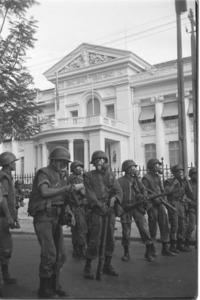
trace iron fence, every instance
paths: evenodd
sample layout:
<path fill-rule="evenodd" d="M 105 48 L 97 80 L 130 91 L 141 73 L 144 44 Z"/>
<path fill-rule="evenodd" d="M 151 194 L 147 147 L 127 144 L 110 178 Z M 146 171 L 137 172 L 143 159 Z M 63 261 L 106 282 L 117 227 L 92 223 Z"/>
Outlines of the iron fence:
<path fill-rule="evenodd" d="M 20 180 L 22 183 L 22 188 L 25 190 L 27 190 L 27 192 L 32 190 L 33 179 L 35 175 L 35 173 L 20 175 L 15 173 L 13 177 L 14 183 L 16 180 Z M 167 178 L 171 178 L 172 176 L 171 170 L 170 167 L 162 165 L 162 172 L 161 176 L 163 180 L 163 183 Z M 142 177 L 147 173 L 147 169 L 143 166 L 143 167 L 138 166 L 139 176 Z M 124 175 L 121 169 L 119 168 L 118 169 L 114 169 L 112 170 L 115 174 L 117 179 L 118 178 Z M 192 163 L 190 167 L 188 167 L 188 172 L 191 167 L 193 167 Z"/>

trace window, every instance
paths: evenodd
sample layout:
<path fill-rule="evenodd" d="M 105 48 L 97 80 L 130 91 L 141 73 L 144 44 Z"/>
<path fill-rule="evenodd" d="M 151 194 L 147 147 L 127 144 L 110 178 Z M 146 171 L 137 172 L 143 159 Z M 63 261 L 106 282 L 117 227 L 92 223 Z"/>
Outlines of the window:
<path fill-rule="evenodd" d="M 171 166 L 175 165 L 179 163 L 179 142 L 177 141 L 172 141 L 174 142 L 169 142 L 169 154 L 170 166 Z"/>
<path fill-rule="evenodd" d="M 106 116 L 109 118 L 115 119 L 115 116 L 114 105 L 115 104 L 106 106 L 107 109 Z"/>
<path fill-rule="evenodd" d="M 73 111 L 70 112 L 73 119 L 73 117 L 78 117 L 78 110 Z"/>
<path fill-rule="evenodd" d="M 165 120 L 178 119 L 178 102 L 173 101 L 173 102 L 164 103 L 164 106 L 162 114 L 162 118 Z"/>
<path fill-rule="evenodd" d="M 98 99 L 96 98 L 92 99 L 90 99 L 87 104 L 87 116 L 100 115 L 100 103 Z"/>
<path fill-rule="evenodd" d="M 141 108 L 141 112 L 139 118 L 139 122 L 142 123 L 146 123 L 155 122 L 155 106 L 153 105 L 149 106 L 145 106 Z"/>
<path fill-rule="evenodd" d="M 145 161 L 147 165 L 147 161 L 152 158 L 155 158 L 156 156 L 156 145 L 154 144 L 145 144 Z"/>

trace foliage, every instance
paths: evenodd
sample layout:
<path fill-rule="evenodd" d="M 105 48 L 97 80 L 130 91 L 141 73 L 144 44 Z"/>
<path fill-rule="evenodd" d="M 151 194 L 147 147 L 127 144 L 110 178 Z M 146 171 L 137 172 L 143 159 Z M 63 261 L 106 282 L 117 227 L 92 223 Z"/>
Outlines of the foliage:
<path fill-rule="evenodd" d="M 30 48 L 34 48 L 34 42 L 37 40 L 33 37 L 37 29 L 36 20 L 32 17 L 26 20 L 25 15 L 28 9 L 33 5 L 38 4 L 35 0 L 0 0 L 0 15 L 2 18 L 2 22 L 0 32 L 1 35 L 0 40 L 0 142 L 4 141 L 7 138 L 13 138 L 17 140 L 23 140 L 29 138 L 40 130 L 39 125 L 34 120 L 39 112 L 39 109 L 34 101 L 36 90 L 30 87 L 33 83 L 33 78 L 29 73 L 25 63 L 27 58 L 26 53 Z M 2 37 L 4 27 L 7 33 L 8 32 L 5 38 Z"/>

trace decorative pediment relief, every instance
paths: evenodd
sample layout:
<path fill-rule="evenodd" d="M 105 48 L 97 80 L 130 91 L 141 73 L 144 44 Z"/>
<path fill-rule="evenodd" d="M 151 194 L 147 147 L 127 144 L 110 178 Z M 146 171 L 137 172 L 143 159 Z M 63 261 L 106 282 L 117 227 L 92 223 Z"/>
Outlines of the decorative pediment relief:
<path fill-rule="evenodd" d="M 117 58 L 117 57 L 100 54 L 97 53 L 84 50 L 80 53 L 80 54 L 63 68 L 58 72 L 60 73 L 68 71 L 66 70 L 71 70 L 78 69 L 89 66 L 106 62 Z"/>

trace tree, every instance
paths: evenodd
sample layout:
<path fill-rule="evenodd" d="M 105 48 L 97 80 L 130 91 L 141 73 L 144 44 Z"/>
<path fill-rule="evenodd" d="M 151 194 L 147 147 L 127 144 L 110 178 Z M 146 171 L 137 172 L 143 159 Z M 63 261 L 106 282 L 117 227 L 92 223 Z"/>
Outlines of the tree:
<path fill-rule="evenodd" d="M 25 63 L 27 58 L 26 53 L 30 48 L 34 48 L 34 42 L 37 40 L 33 37 L 37 29 L 37 21 L 31 16 L 28 20 L 25 16 L 28 9 L 34 5 L 38 4 L 38 2 L 34 0 L 0 0 L 0 15 L 2 18 L 2 22 L 0 26 L 0 143 L 4 141 L 7 138 L 12 138 L 16 140 L 24 140 L 39 132 L 40 126 L 34 121 L 40 111 L 34 100 L 37 90 L 31 87 L 33 84 L 33 78 L 27 68 Z M 4 28 L 7 33 L 3 39 Z"/>

